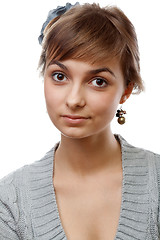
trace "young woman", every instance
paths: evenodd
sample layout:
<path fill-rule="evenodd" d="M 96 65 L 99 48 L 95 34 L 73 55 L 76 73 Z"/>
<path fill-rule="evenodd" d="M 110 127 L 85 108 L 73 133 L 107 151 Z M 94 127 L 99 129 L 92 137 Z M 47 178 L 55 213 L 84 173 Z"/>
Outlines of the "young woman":
<path fill-rule="evenodd" d="M 0 185 L 0 239 L 47 240 L 104 240 L 159 239 L 159 218 L 160 156 L 148 151 L 131 146 L 119 135 L 114 135 L 111 131 L 110 124 L 116 114 L 119 124 L 125 123 L 124 112 L 118 105 L 124 103 L 133 91 L 139 92 L 143 90 L 143 84 L 140 76 L 139 57 L 137 39 L 133 25 L 120 9 L 113 7 L 100 8 L 97 4 L 72 5 L 67 3 L 65 7 L 60 7 L 50 12 L 47 20 L 43 26 L 39 40 L 42 45 L 42 52 L 39 66 L 44 79 L 44 87 L 47 109 L 51 120 L 61 133 L 61 141 L 54 146 L 41 160 L 18 170 L 1 180 Z"/>

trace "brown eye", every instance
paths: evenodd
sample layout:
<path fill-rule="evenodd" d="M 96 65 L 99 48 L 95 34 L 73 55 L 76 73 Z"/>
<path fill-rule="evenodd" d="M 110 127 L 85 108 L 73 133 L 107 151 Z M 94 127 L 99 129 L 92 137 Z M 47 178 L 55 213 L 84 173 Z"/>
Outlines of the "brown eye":
<path fill-rule="evenodd" d="M 53 80 L 59 82 L 67 81 L 65 80 L 67 79 L 63 73 L 54 73 L 53 75 L 52 73 Z"/>
<path fill-rule="evenodd" d="M 96 78 L 98 79 L 94 79 L 92 82 L 93 86 L 98 87 L 100 88 L 105 87 L 108 85 L 107 81 L 101 78 Z"/>

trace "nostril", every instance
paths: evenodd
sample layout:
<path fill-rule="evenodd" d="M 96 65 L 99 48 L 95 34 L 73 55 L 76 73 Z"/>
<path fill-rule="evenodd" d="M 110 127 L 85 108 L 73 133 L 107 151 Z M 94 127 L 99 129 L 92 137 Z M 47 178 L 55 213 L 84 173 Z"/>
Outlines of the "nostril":
<path fill-rule="evenodd" d="M 66 103 L 66 105 L 70 108 L 75 108 L 84 107 L 85 105 L 85 99 L 77 95 L 78 96 L 72 97 L 74 96 L 68 96 Z"/>
<path fill-rule="evenodd" d="M 84 90 L 83 87 L 80 82 L 72 83 L 70 86 L 70 88 L 68 94 L 66 98 L 66 103 L 68 107 L 73 109 L 77 108 L 84 107 L 86 103 L 85 98 Z"/>

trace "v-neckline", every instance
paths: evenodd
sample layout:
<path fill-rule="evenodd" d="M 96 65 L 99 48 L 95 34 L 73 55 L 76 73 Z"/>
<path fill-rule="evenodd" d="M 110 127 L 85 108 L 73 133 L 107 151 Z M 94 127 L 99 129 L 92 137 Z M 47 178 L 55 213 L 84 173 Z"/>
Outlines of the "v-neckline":
<path fill-rule="evenodd" d="M 124 157 L 123 144 L 123 140 L 124 140 L 120 135 L 116 134 L 114 135 L 116 139 L 119 143 L 121 148 L 121 154 L 122 170 L 122 180 L 121 197 L 121 203 L 119 219 L 118 221 L 118 225 L 116 230 L 116 234 L 113 240 L 118 240 L 117 236 L 119 231 L 121 219 L 122 208 L 123 202 L 123 195 L 124 189 L 123 191 L 124 185 L 124 174 L 123 170 L 124 172 L 123 161 Z M 55 202 L 57 213 L 58 218 L 59 222 L 60 225 L 62 230 L 65 237 L 65 238 L 63 239 L 68 240 L 64 230 L 60 216 L 58 207 L 57 200 Z M 57 144 L 54 151 L 53 158 L 53 163 L 52 167 L 53 171 L 53 177 L 54 175 L 54 165 L 55 153 L 59 145 L 59 143 L 57 143 Z M 55 197 L 56 200 L 56 193 L 54 185 L 54 181 L 53 183 L 53 189 Z"/>
<path fill-rule="evenodd" d="M 120 142 L 121 148 L 123 180 L 122 181 L 121 208 L 119 218 L 118 226 L 116 232 L 115 238 L 113 240 L 127 239 L 128 240 L 135 239 L 139 240 L 143 239 L 147 239 L 148 217 L 148 211 L 149 207 L 148 196 L 149 196 L 148 189 L 148 161 L 144 161 L 145 159 L 145 152 L 140 149 L 136 148 L 129 144 L 119 135 L 115 135 L 116 139 Z M 43 237 L 43 232 L 46 232 L 46 226 L 51 236 L 55 235 L 57 237 L 46 238 L 46 239 L 67 240 L 66 236 L 60 217 L 53 180 L 54 168 L 54 160 L 55 152 L 58 147 L 59 143 L 57 143 L 53 149 L 50 150 L 42 160 L 40 166 L 34 170 L 36 172 L 35 176 L 32 171 L 32 183 L 31 188 L 33 189 L 31 199 L 32 197 L 32 204 L 33 224 L 35 227 L 35 232 L 36 236 L 40 236 L 39 230 Z M 44 219 L 46 215 L 46 207 L 47 206 L 48 216 L 50 220 Z M 38 219 L 39 223 L 37 226 L 37 220 Z M 45 239 L 39 237 L 38 239 Z M 42 220 L 43 224 L 40 224 Z"/>

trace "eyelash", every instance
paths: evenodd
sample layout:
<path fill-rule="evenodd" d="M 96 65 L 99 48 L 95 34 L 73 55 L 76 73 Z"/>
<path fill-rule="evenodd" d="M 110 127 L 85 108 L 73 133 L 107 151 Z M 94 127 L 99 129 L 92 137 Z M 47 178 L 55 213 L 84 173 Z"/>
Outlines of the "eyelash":
<path fill-rule="evenodd" d="M 90 82 L 94 83 L 93 82 L 98 80 L 103 81 L 103 85 L 102 86 L 98 86 L 98 89 L 99 88 L 103 88 L 107 87 L 108 83 L 105 79 L 98 77 L 94 79 Z M 97 86 L 92 85 L 95 87 L 97 87 Z"/>
<path fill-rule="evenodd" d="M 67 79 L 67 78 L 64 73 L 58 72 L 56 72 L 52 74 L 52 77 L 53 81 L 60 83 L 62 83 L 66 81 Z M 95 87 L 99 88 L 103 88 L 107 87 L 108 83 L 108 81 L 100 77 L 96 77 L 98 78 L 95 78 L 89 82 L 89 84 L 93 83 L 93 82 L 98 80 L 103 81 L 103 86 L 96 86 L 93 84 L 91 84 Z M 61 75 L 62 78 L 65 78 L 65 80 L 61 80 L 55 79 L 55 76 L 59 76 L 57 75 Z"/>
<path fill-rule="evenodd" d="M 65 80 L 59 80 L 57 79 L 56 81 L 55 76 L 57 75 L 61 75 L 61 76 L 66 78 L 67 80 L 67 77 L 65 76 L 66 75 L 60 72 L 56 72 L 52 74 L 52 79 L 56 82 L 63 82 Z"/>

